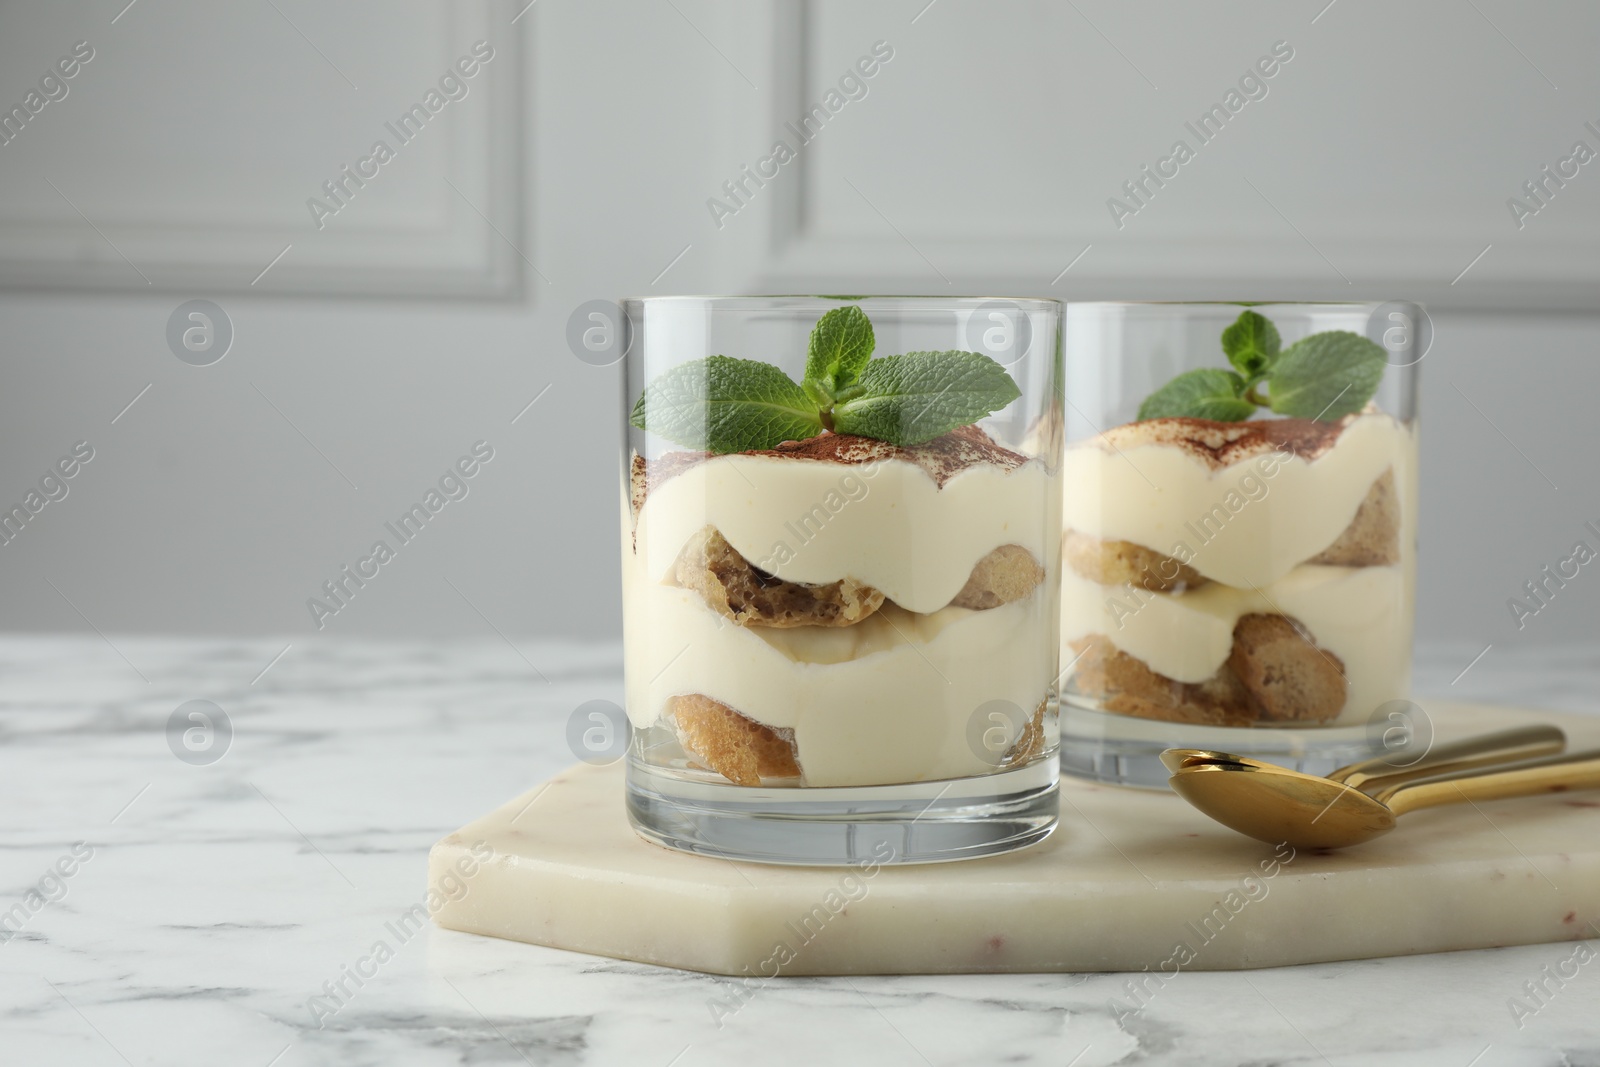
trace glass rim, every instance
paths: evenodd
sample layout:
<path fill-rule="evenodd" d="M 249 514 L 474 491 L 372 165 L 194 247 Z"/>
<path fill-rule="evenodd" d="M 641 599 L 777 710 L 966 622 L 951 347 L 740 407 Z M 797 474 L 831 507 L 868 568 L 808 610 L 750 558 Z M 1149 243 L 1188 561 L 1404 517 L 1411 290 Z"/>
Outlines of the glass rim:
<path fill-rule="evenodd" d="M 1246 309 L 1263 308 L 1291 309 L 1298 308 L 1312 308 L 1322 310 L 1347 310 L 1374 309 L 1390 304 L 1409 304 L 1420 308 L 1424 306 L 1422 301 L 1400 298 L 1381 300 L 1330 300 L 1324 301 L 1304 300 L 1238 301 L 1215 300 L 1211 301 L 1164 301 L 1160 300 L 1132 301 L 1061 301 L 1069 309 L 1107 310 L 1144 308 L 1167 310 L 1234 308 Z"/>
<path fill-rule="evenodd" d="M 730 309 L 821 310 L 854 304 L 871 304 L 886 310 L 939 311 L 969 311 L 994 303 L 1014 305 L 1019 311 L 1060 312 L 1067 304 L 1061 299 L 1046 297 L 905 295 L 899 294 L 824 295 L 810 294 L 719 295 L 666 294 L 623 298 L 619 301 L 625 309 L 652 307 L 704 307 Z"/>

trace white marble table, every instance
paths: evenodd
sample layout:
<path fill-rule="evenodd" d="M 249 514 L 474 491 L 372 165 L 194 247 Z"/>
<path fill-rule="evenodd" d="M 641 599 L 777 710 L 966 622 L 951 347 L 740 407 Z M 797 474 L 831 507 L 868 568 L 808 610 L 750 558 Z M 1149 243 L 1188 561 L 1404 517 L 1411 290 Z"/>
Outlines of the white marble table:
<path fill-rule="evenodd" d="M 1182 973 L 1121 1026 L 1112 1001 L 1126 999 L 1127 975 L 1022 975 L 780 980 L 753 988 L 740 1011 L 716 1021 L 709 1005 L 736 989 L 731 981 L 426 928 L 413 933 L 400 920 L 423 895 L 425 852 L 434 839 L 568 763 L 566 716 L 585 699 L 621 697 L 615 647 L 546 644 L 433 646 L 346 644 L 301 639 L 265 671 L 287 642 L 208 642 L 113 639 L 115 650 L 96 637 L 0 639 L 0 928 L 0 1016 L 0 1062 L 7 1064 L 621 1064 L 651 1066 L 751 1063 L 989 1064 L 1404 1064 L 1487 1067 L 1600 1063 L 1600 941 L 1588 943 L 1597 958 L 1556 982 L 1575 945 L 1548 945 L 1238 973 Z M 1451 685 L 1478 648 L 1428 649 L 1418 692 L 1600 712 L 1600 650 L 1536 656 L 1497 647 Z M 214 700 L 235 731 L 224 757 L 205 766 L 177 759 L 165 730 L 173 709 L 192 699 Z M 1514 1020 L 1510 1004 L 1531 980 L 1549 989 L 1537 1013 Z"/>

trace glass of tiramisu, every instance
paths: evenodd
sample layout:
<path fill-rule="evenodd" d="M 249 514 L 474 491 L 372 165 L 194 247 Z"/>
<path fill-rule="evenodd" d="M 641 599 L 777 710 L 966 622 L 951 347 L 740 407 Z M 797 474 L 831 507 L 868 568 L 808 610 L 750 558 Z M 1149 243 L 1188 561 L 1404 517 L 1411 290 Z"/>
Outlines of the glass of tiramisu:
<path fill-rule="evenodd" d="M 947 861 L 1008 851 L 1044 839 L 1056 821 L 1062 425 L 1060 304 L 1049 300 L 828 297 L 664 297 L 627 301 L 621 527 L 630 818 L 641 836 L 670 848 L 789 865 Z"/>
<path fill-rule="evenodd" d="M 1432 343 L 1429 319 L 1415 304 L 1185 304 L 1083 303 L 1069 305 L 1064 329 L 1067 373 L 1062 620 L 1062 762 L 1066 772 L 1126 784 L 1164 786 L 1168 773 L 1157 758 L 1165 747 L 1205 748 L 1258 757 L 1317 773 L 1404 744 L 1415 725 L 1408 720 L 1417 514 L 1416 368 Z"/>

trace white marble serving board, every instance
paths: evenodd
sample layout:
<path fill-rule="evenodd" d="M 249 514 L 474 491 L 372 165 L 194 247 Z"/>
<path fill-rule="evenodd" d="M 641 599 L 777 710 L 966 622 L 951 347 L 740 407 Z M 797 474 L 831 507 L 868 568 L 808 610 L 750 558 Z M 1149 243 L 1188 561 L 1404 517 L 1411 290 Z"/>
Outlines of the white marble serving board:
<path fill-rule="evenodd" d="M 1044 844 L 1008 856 L 946 864 L 876 869 L 774 867 L 679 854 L 642 841 L 631 831 L 624 812 L 622 766 L 576 766 L 439 841 L 429 857 L 435 921 L 443 927 L 613 957 L 739 976 L 1012 972 L 1150 971 L 1141 981 L 1152 990 L 1180 971 L 1241 969 L 1582 939 L 1600 929 L 1600 791 L 1490 802 L 1414 812 L 1384 839 L 1338 853 L 1276 851 L 1217 826 L 1174 796 L 1064 779 L 1061 825 Z M 1600 747 L 1600 718 L 1434 703 L 1429 709 L 1440 739 L 1544 720 L 1566 728 L 1572 750 Z"/>

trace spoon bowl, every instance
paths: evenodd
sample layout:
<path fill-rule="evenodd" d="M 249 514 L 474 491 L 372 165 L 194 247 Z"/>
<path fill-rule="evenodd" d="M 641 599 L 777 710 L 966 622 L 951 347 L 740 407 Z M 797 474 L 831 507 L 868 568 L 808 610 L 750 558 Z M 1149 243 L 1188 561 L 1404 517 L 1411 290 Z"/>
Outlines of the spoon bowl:
<path fill-rule="evenodd" d="M 1362 843 L 1391 831 L 1397 822 L 1393 811 L 1360 791 L 1341 783 L 1265 764 L 1203 762 L 1181 766 L 1170 778 L 1172 788 L 1193 806 L 1234 831 L 1270 844 L 1285 842 L 1302 848 L 1337 848 Z"/>
<path fill-rule="evenodd" d="M 1335 849 L 1363 843 L 1393 830 L 1398 815 L 1427 807 L 1600 787 L 1600 750 L 1572 755 L 1558 755 L 1496 767 L 1399 780 L 1378 780 L 1372 797 L 1350 785 L 1265 764 L 1202 762 L 1183 764 L 1170 778 L 1172 788 L 1200 811 L 1233 830 L 1269 844 L 1287 843 L 1297 847 Z"/>
<path fill-rule="evenodd" d="M 1205 763 L 1228 763 L 1237 764 L 1245 762 L 1248 758 L 1221 751 L 1187 748 L 1170 748 L 1163 751 L 1159 757 L 1169 773 L 1176 773 L 1185 767 Z"/>

